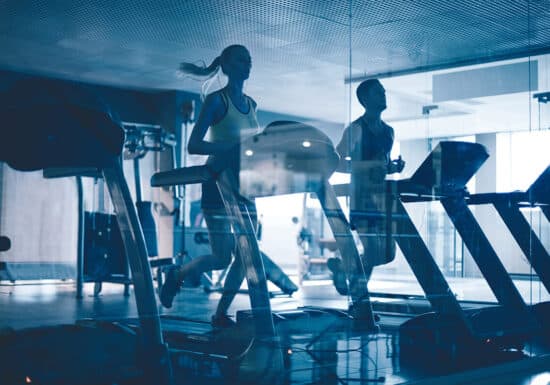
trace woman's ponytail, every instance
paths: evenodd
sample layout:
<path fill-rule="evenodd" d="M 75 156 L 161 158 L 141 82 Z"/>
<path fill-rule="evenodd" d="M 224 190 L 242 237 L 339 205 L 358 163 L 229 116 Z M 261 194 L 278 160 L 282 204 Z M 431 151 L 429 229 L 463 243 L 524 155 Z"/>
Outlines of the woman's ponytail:
<path fill-rule="evenodd" d="M 184 62 L 180 63 L 179 70 L 181 72 L 187 74 L 195 75 L 205 77 L 212 77 L 216 72 L 220 68 L 221 62 L 220 56 L 217 56 L 212 62 L 209 66 L 200 66 L 192 63 Z"/>

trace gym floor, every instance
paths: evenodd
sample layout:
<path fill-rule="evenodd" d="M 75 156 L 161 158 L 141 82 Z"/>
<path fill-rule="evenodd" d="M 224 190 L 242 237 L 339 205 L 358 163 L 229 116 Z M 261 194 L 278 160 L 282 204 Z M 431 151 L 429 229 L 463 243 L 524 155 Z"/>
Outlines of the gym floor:
<path fill-rule="evenodd" d="M 550 384 L 550 372 L 546 371 L 550 364 L 550 360 L 546 354 L 550 349 L 529 344 L 525 350 L 526 359 L 442 376 L 405 367 L 400 363 L 397 339 L 397 327 L 408 317 L 383 311 L 389 309 L 406 309 L 410 312 L 420 312 L 428 306 L 422 299 L 374 298 L 374 308 L 380 316 L 381 332 L 375 335 L 344 337 L 338 334 L 315 353 L 306 349 L 296 337 L 287 381 L 292 384 L 324 383 L 329 384 L 373 383 L 394 384 L 406 383 L 417 384 L 496 384 L 533 385 Z M 85 284 L 84 295 L 81 300 L 75 299 L 74 282 L 30 283 L 13 285 L 4 283 L 0 287 L 1 328 L 20 329 L 47 325 L 70 324 L 85 318 L 93 318 L 97 320 L 130 319 L 138 317 L 132 289 L 129 297 L 123 296 L 123 285 L 104 284 L 102 293 L 96 298 L 93 294 L 93 284 Z M 183 288 L 171 309 L 160 308 L 161 314 L 181 317 L 187 320 L 184 324 L 196 331 L 206 331 L 210 329 L 209 318 L 215 309 L 220 293 L 206 293 L 200 288 Z M 292 296 L 276 296 L 271 300 L 273 310 L 288 310 L 303 306 L 321 306 L 339 309 L 347 309 L 347 299 L 338 295 L 329 281 L 305 281 L 300 290 Z M 399 293 L 408 288 L 410 293 L 415 291 L 412 283 L 374 279 L 370 284 L 372 291 L 384 287 Z M 238 294 L 230 311 L 233 316 L 237 310 L 249 308 L 248 295 Z M 527 284 L 526 289 L 520 289 L 524 295 L 532 295 Z M 462 282 L 464 291 L 474 285 Z"/>

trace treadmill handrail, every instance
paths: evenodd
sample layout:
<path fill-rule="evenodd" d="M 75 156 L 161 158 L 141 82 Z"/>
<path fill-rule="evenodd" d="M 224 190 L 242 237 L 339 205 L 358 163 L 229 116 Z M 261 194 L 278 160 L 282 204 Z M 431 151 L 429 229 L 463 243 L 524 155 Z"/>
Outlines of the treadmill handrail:
<path fill-rule="evenodd" d="M 396 192 L 408 202 L 415 201 L 429 201 L 436 200 L 447 197 L 469 197 L 470 195 L 466 187 L 465 186 L 449 185 L 437 186 L 432 189 L 427 188 L 426 186 L 413 183 L 410 178 L 405 179 L 385 179 L 387 194 L 393 194 Z M 351 183 L 345 183 L 343 184 L 334 184 L 332 186 L 337 196 L 350 196 L 351 190 Z"/>
<path fill-rule="evenodd" d="M 182 185 L 202 183 L 206 182 L 214 178 L 215 176 L 214 172 L 206 165 L 201 165 L 199 166 L 194 166 L 184 167 L 162 172 L 155 173 L 151 178 L 150 182 L 152 187 L 161 187 L 178 185 Z"/>
<path fill-rule="evenodd" d="M 526 191 L 519 190 L 507 192 L 484 193 L 470 194 L 468 197 L 468 204 L 476 205 L 481 204 L 507 203 L 513 205 L 545 206 L 550 205 L 550 166 L 548 166 L 531 185 Z"/>
<path fill-rule="evenodd" d="M 535 204 L 537 202 L 530 202 L 529 196 L 526 192 L 518 191 L 502 193 L 478 193 L 469 195 L 466 202 L 470 205 L 492 204 L 496 202 L 506 202 L 510 204 L 527 203 L 531 204 Z"/>

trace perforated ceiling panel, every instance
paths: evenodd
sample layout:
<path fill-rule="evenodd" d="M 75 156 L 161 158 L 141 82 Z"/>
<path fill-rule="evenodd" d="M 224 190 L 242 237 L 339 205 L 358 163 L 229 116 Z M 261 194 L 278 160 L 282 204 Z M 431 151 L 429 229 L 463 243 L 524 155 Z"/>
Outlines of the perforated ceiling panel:
<path fill-rule="evenodd" d="M 227 45 L 237 43 L 248 45 L 253 57 L 253 71 L 248 91 L 258 97 L 262 107 L 278 111 L 342 122 L 346 114 L 347 91 L 345 79 L 414 71 L 421 69 L 451 66 L 455 63 L 485 61 L 498 57 L 511 57 L 550 50 L 550 0 L 462 0 L 458 1 L 358 0 L 180 0 L 58 0 L 0 1 L 0 68 L 63 77 L 85 81 L 143 88 L 200 90 L 200 83 L 192 79 L 175 77 L 175 70 L 180 61 L 210 61 Z M 350 71 L 350 46 L 352 63 Z"/>
<path fill-rule="evenodd" d="M 546 53 L 550 50 L 550 0 L 504 0 L 494 1 L 474 0 L 452 1 L 427 0 L 419 2 L 408 2 L 400 0 L 389 0 L 384 2 L 371 1 L 368 9 L 362 8 L 357 11 L 353 31 L 353 46 L 356 58 L 353 63 L 354 70 L 363 68 L 363 75 L 356 74 L 355 79 L 366 76 L 405 73 L 424 69 L 443 68 L 460 63 L 480 63 L 499 58 L 508 58 L 525 56 L 529 54 Z"/>

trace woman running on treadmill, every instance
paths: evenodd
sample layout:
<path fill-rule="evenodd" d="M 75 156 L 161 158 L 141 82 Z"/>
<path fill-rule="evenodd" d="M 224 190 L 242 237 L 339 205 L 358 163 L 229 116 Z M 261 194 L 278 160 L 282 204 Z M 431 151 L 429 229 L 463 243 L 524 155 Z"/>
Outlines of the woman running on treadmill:
<path fill-rule="evenodd" d="M 241 45 L 232 45 L 225 48 L 220 55 L 207 67 L 200 67 L 190 63 L 181 63 L 180 72 L 196 75 L 211 77 L 220 70 L 228 77 L 228 83 L 224 88 L 206 96 L 198 118 L 190 137 L 188 145 L 189 154 L 209 155 L 208 164 L 219 156 L 223 156 L 234 180 L 238 183 L 240 164 L 240 151 L 239 144 L 243 138 L 255 134 L 260 130 L 256 115 L 256 102 L 243 92 L 244 81 L 248 79 L 251 67 L 251 57 L 247 48 Z M 235 241 L 231 229 L 231 222 L 226 213 L 223 202 L 215 182 L 211 180 L 202 185 L 201 205 L 208 230 L 212 254 L 199 256 L 188 263 L 170 270 L 167 275 L 166 281 L 161 290 L 160 299 L 164 307 L 171 308 L 173 299 L 185 279 L 194 279 L 203 272 L 227 268 L 231 261 L 232 253 L 237 256 L 227 275 L 222 296 L 211 322 L 216 327 L 231 326 L 234 322 L 226 313 L 244 277 L 244 270 L 235 249 Z M 299 289 L 277 265 L 262 253 L 267 278 L 289 295 Z M 240 196 L 241 203 L 245 204 L 255 223 L 257 220 L 255 203 Z M 208 140 L 204 140 L 208 130 L 209 135 Z M 234 186 L 237 192 L 239 186 Z"/>

